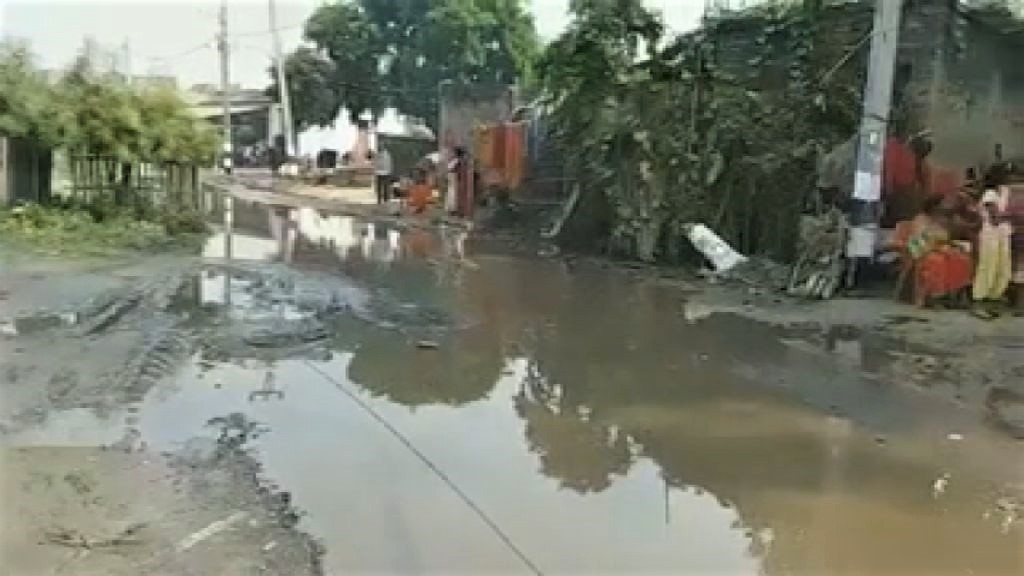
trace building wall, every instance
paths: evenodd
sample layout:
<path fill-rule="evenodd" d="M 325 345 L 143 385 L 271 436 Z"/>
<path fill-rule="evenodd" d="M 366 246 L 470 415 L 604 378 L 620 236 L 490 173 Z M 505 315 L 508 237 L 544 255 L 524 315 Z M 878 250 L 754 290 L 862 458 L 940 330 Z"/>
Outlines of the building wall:
<path fill-rule="evenodd" d="M 8 195 L 8 183 L 9 177 L 7 156 L 8 144 L 8 139 L 4 137 L 0 137 L 0 206 L 5 206 L 10 203 L 10 199 Z"/>
<path fill-rule="evenodd" d="M 450 86 L 442 85 L 440 102 L 439 145 L 443 150 L 451 150 L 457 147 L 463 147 L 471 151 L 473 139 L 473 131 L 475 127 L 500 122 L 509 118 L 518 106 L 518 93 L 515 87 L 497 86 Z"/>
<path fill-rule="evenodd" d="M 903 137 L 928 128 L 933 133 L 932 163 L 943 170 L 961 175 L 966 167 L 991 162 L 995 143 L 1002 143 L 1005 157 L 1024 159 L 1024 67 L 1018 59 L 1024 48 L 1024 32 L 1005 33 L 985 15 L 960 7 L 958 0 L 906 0 L 897 64 L 890 132 Z M 711 37 L 715 43 L 717 63 L 722 70 L 759 89 L 772 90 L 786 83 L 785 73 L 792 59 L 784 39 L 767 39 L 773 56 L 762 60 L 751 61 L 755 42 L 762 38 L 768 22 L 761 16 L 734 15 L 716 22 Z M 837 62 L 872 29 L 874 1 L 828 3 L 813 57 L 821 63 Z M 862 84 L 869 54 L 869 43 L 865 42 L 832 80 Z"/>
<path fill-rule="evenodd" d="M 935 162 L 962 170 L 966 167 L 992 161 L 994 144 L 1001 143 L 1006 158 L 1024 158 L 1024 68 L 1018 59 L 1024 44 L 1017 41 L 1014 36 L 1002 33 L 989 24 L 962 14 L 955 14 L 952 19 L 952 27 L 943 50 L 932 60 L 935 77 L 927 94 L 922 122 L 934 131 L 935 150 L 932 157 Z"/>

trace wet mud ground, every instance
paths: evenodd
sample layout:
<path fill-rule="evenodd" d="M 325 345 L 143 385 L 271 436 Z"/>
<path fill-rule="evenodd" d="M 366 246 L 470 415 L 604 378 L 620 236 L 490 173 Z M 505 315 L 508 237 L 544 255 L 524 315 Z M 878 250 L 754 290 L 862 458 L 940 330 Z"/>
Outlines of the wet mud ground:
<path fill-rule="evenodd" d="M 456 229 L 372 224 L 314 209 L 274 207 L 238 201 L 232 231 L 211 235 L 202 257 L 73 264 L 5 257 L 1 370 L 4 492 L 3 564 L 14 574 L 668 573 L 709 574 L 1024 574 L 1024 445 L 990 418 L 985 403 L 992 388 L 1015 390 L 1021 330 L 1008 319 L 974 340 L 998 343 L 988 355 L 964 354 L 937 336 L 916 341 L 905 336 L 921 324 L 948 335 L 942 322 L 897 310 L 879 315 L 876 323 L 855 320 L 872 315 L 843 302 L 827 310 L 759 302 L 745 291 L 711 293 L 673 280 L 582 261 L 516 256 L 476 243 Z"/>

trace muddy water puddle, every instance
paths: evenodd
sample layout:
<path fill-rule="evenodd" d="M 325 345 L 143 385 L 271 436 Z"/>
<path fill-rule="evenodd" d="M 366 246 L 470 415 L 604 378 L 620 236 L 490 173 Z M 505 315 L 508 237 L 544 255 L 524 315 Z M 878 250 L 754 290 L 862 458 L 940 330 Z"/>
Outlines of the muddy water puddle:
<path fill-rule="evenodd" d="M 825 574 L 829 573 L 1014 574 L 1024 573 L 1024 531 L 1006 500 L 1023 488 L 1022 449 L 979 425 L 976 416 L 877 378 L 892 357 L 891 343 L 851 330 L 780 329 L 727 313 L 686 314 L 682 296 L 670 286 L 629 279 L 608 270 L 569 268 L 560 263 L 467 252 L 464 234 L 368 225 L 347 217 L 300 209 L 267 209 L 236 204 L 233 234 L 213 236 L 204 255 L 220 263 L 196 278 L 173 304 L 177 313 L 212 334 L 228 334 L 240 323 L 316 321 L 324 333 L 260 346 L 229 337 L 214 355 L 204 347 L 134 407 L 142 438 L 158 448 L 178 448 L 197 436 L 216 436 L 208 421 L 239 412 L 267 429 L 250 443 L 269 482 L 289 492 L 295 505 L 306 512 L 299 525 L 324 540 L 326 573 L 363 572 L 404 573 L 610 573 Z"/>

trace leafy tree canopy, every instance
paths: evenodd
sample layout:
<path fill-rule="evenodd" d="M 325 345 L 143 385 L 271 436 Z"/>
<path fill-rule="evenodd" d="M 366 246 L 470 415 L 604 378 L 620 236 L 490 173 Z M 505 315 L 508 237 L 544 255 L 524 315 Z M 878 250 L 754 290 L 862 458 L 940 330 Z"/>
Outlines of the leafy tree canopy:
<path fill-rule="evenodd" d="M 32 65 L 31 56 L 25 45 L 12 43 L 3 43 L 0 47 L 0 135 L 30 138 L 49 144 L 55 143 L 59 137 L 58 133 L 60 121 L 54 92 L 48 84 L 43 74 Z"/>
<path fill-rule="evenodd" d="M 821 2 L 775 2 L 735 14 L 753 23 L 735 75 L 726 70 L 727 51 L 716 51 L 717 40 L 726 36 L 712 21 L 703 29 L 675 37 L 667 36 L 659 15 L 646 9 L 642 0 L 573 0 L 569 6 L 574 18 L 564 33 L 547 47 L 539 64 L 544 93 L 549 99 L 547 123 L 552 141 L 584 191 L 583 204 L 597 207 L 607 250 L 645 259 L 675 259 L 685 244 L 686 222 L 706 222 L 744 252 L 762 252 L 784 260 L 792 254 L 798 215 L 813 184 L 815 156 L 855 131 L 861 83 L 854 74 L 839 81 L 823 82 L 847 48 L 835 42 L 823 25 Z"/>
<path fill-rule="evenodd" d="M 432 126 L 436 123 L 438 104 L 438 86 L 443 81 L 465 84 L 500 84 L 531 81 L 531 65 L 539 53 L 539 44 L 532 20 L 521 0 L 342 0 L 320 6 L 306 24 L 305 37 L 315 49 L 304 47 L 289 56 L 286 66 L 294 94 L 311 87 L 313 92 L 304 96 L 306 106 L 294 105 L 297 125 L 327 124 L 335 118 L 330 113 L 347 108 L 353 121 L 366 110 L 378 115 L 386 107 L 394 107 L 401 113 L 420 118 Z"/>
<path fill-rule="evenodd" d="M 135 90 L 118 79 L 96 73 L 84 59 L 80 59 L 54 86 L 50 84 L 43 73 L 33 66 L 28 50 L 23 45 L 5 44 L 0 47 L 0 135 L 29 138 L 49 146 L 63 146 L 77 152 L 111 157 L 123 162 L 146 161 L 178 161 L 205 162 L 212 159 L 217 149 L 217 138 L 213 128 L 194 116 L 176 92 L 167 89 Z"/>

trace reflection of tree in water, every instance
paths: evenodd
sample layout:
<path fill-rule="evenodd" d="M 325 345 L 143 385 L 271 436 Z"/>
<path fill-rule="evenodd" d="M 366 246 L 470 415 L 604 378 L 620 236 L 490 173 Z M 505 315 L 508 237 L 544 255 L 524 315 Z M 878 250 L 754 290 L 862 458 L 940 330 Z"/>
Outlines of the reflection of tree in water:
<path fill-rule="evenodd" d="M 609 281 L 605 276 L 575 278 L 572 293 L 578 297 L 563 301 L 545 320 L 523 334 L 522 347 L 530 360 L 530 374 L 526 384 L 528 393 L 517 408 L 527 423 L 527 441 L 542 456 L 544 472 L 556 476 L 569 486 L 593 486 L 601 490 L 614 480 L 614 474 L 590 473 L 592 485 L 575 478 L 586 468 L 575 460 L 597 463 L 624 474 L 638 452 L 648 455 L 646 441 L 672 442 L 687 426 L 678 427 L 676 420 L 682 413 L 698 415 L 706 407 L 728 397 L 746 398 L 753 390 L 731 374 L 737 365 L 756 365 L 783 354 L 770 328 L 735 316 L 719 316 L 696 327 L 667 312 L 675 301 L 656 287 Z M 692 426 L 705 425 L 691 418 Z"/>
<path fill-rule="evenodd" d="M 503 365 L 499 344 L 493 335 L 484 330 L 472 329 L 451 333 L 440 341 L 437 350 L 417 350 L 399 331 L 370 328 L 354 349 L 354 356 L 349 366 L 348 376 L 354 382 L 374 394 L 407 406 L 434 404 L 458 405 L 484 398 L 496 383 Z"/>
<path fill-rule="evenodd" d="M 563 396 L 559 387 L 550 385 L 537 371 L 536 365 L 531 362 L 524 383 L 515 399 L 516 412 L 526 421 L 525 435 L 531 450 L 539 455 L 542 472 L 547 476 L 559 479 L 561 485 L 581 493 L 599 492 L 609 487 L 615 475 L 625 475 L 631 464 L 630 448 L 626 436 L 613 427 L 608 427 L 591 420 L 589 411 L 581 406 L 571 407 L 562 405 Z"/>

